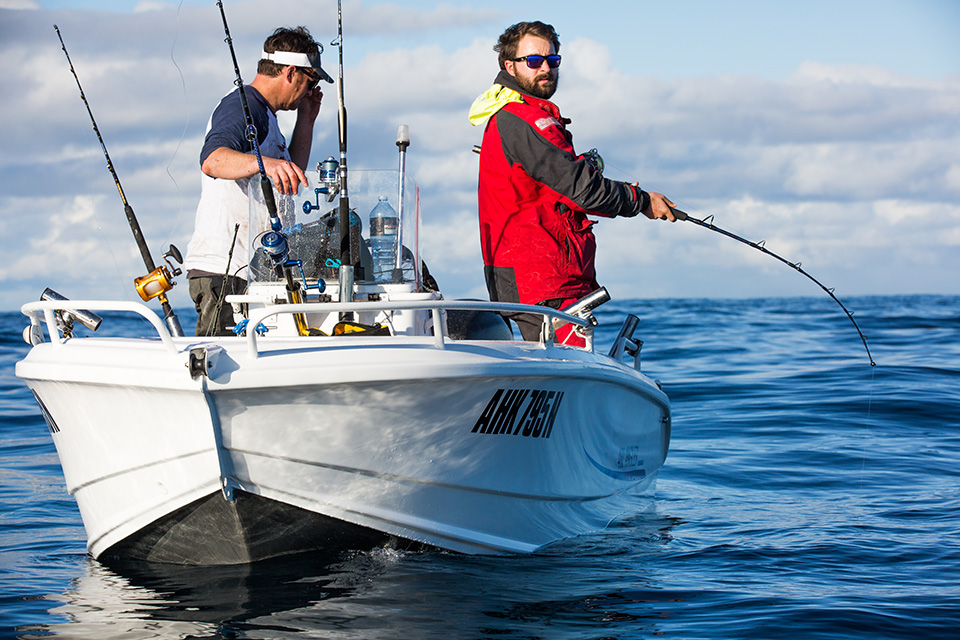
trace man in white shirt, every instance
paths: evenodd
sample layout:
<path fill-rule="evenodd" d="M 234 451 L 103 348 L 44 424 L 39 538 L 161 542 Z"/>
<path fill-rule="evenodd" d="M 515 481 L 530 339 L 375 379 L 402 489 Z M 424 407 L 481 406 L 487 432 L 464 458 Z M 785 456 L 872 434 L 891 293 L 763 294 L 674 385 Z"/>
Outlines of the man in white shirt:
<path fill-rule="evenodd" d="M 251 257 L 249 245 L 249 187 L 259 188 L 259 170 L 238 88 L 223 98 L 211 117 L 200 159 L 202 174 L 202 190 L 196 216 L 195 228 L 184 263 L 191 295 L 199 314 L 196 335 L 232 335 L 233 317 L 231 307 L 222 300 L 226 295 L 243 292 L 246 286 L 246 268 Z M 277 29 L 264 43 L 256 77 L 244 90 L 254 125 L 265 171 L 279 194 L 295 195 L 301 186 L 308 186 L 305 172 L 311 149 L 314 124 L 319 112 L 323 95 L 318 86 L 320 80 L 333 81 L 320 65 L 320 46 L 304 27 Z M 289 146 L 277 125 L 276 111 L 297 110 L 297 117 Z"/>

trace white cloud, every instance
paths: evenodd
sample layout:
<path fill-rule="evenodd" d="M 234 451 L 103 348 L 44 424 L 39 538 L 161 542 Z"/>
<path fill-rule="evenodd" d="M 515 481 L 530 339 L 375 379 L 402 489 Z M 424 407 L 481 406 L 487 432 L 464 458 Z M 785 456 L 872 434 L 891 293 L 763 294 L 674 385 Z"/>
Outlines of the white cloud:
<path fill-rule="evenodd" d="M 134 13 L 139 13 L 159 11 L 163 11 L 176 10 L 177 5 L 171 3 L 158 0 L 142 0 L 133 7 Z"/>
<path fill-rule="evenodd" d="M 34 0 L 0 0 L 0 10 L 6 9 L 13 10 L 37 10 L 41 8 L 40 4 Z"/>

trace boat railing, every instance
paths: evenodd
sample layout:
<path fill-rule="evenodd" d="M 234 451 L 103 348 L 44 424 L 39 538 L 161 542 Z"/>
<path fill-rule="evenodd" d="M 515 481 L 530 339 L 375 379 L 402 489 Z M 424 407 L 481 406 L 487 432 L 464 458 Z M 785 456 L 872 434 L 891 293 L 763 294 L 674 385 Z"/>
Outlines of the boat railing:
<path fill-rule="evenodd" d="M 541 344 L 553 343 L 556 329 L 568 323 L 586 329 L 586 350 L 592 350 L 592 327 L 587 320 L 546 306 L 463 300 L 439 300 L 415 301 L 323 302 L 292 304 L 283 304 L 250 310 L 246 332 L 248 351 L 252 358 L 258 357 L 258 335 L 255 328 L 264 320 L 280 314 L 292 314 L 395 311 L 400 310 L 422 310 L 431 312 L 434 326 L 434 343 L 437 349 L 445 349 L 448 338 L 441 315 L 445 310 L 461 310 L 490 311 L 500 313 L 531 313 L 543 316 L 543 329 L 541 333 Z"/>
<path fill-rule="evenodd" d="M 250 310 L 245 336 L 250 356 L 255 359 L 259 354 L 259 335 L 257 329 L 266 319 L 282 314 L 330 313 L 352 312 L 356 313 L 407 310 L 423 310 L 431 312 L 434 326 L 434 345 L 439 349 L 445 349 L 448 338 L 441 312 L 448 310 L 489 311 L 499 313 L 531 313 L 543 316 L 543 330 L 541 334 L 541 344 L 553 344 L 556 329 L 568 323 L 585 329 L 586 346 L 584 350 L 593 350 L 592 327 L 588 320 L 548 307 L 519 304 L 463 300 L 438 300 L 421 301 L 321 302 L 294 304 L 281 304 Z M 41 325 L 45 322 L 52 344 L 63 345 L 65 340 L 59 338 L 63 328 L 62 312 L 91 310 L 134 313 L 144 318 L 152 325 L 165 349 L 174 354 L 179 352 L 177 345 L 161 319 L 148 306 L 135 302 L 92 300 L 63 300 L 32 301 L 21 306 L 21 312 L 30 319 L 31 324 L 24 332 L 24 340 L 33 345 L 43 342 Z"/>
<path fill-rule="evenodd" d="M 141 316 L 152 325 L 165 349 L 174 354 L 178 353 L 178 348 L 164 323 L 149 307 L 136 302 L 93 300 L 44 300 L 27 303 L 21 307 L 21 312 L 30 319 L 31 325 L 24 330 L 24 339 L 29 344 L 35 345 L 43 342 L 41 322 L 45 322 L 50 340 L 54 345 L 62 345 L 63 341 L 58 338 L 63 330 L 64 322 L 62 315 L 58 317 L 58 312 L 86 312 L 92 310 L 134 313 Z"/>

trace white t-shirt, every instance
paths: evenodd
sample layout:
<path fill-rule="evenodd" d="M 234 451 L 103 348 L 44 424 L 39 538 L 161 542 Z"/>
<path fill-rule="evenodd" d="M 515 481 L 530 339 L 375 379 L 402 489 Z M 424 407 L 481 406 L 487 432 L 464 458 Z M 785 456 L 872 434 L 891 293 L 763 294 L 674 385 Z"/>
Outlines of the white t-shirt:
<path fill-rule="evenodd" d="M 217 179 L 201 173 L 201 196 L 197 209 L 194 233 L 188 246 L 183 266 L 184 271 L 200 271 L 217 274 L 227 273 L 246 279 L 246 266 L 251 259 L 250 238 L 267 229 L 265 214 L 254 213 L 256 228 L 251 234 L 251 196 L 262 206 L 263 200 L 259 174 L 239 180 Z M 225 147 L 252 154 L 251 144 L 246 138 L 247 127 L 238 88 L 222 99 L 208 122 L 205 144 L 201 156 L 201 164 L 215 148 Z M 285 140 L 279 128 L 276 116 L 256 89 L 247 85 L 245 93 L 258 134 L 261 156 L 291 160 Z M 232 244 L 234 249 L 227 272 L 227 261 Z M 275 194 L 279 208 L 282 199 L 279 194 Z M 234 244 L 235 225 L 239 226 Z"/>

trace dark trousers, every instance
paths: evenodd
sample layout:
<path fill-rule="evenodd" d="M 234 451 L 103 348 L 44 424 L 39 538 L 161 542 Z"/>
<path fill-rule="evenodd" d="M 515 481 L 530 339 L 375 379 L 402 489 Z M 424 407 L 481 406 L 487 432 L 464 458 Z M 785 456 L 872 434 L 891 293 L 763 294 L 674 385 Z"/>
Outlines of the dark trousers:
<path fill-rule="evenodd" d="M 536 314 L 515 313 L 517 314 L 503 314 L 516 323 L 524 340 L 529 341 L 539 341 L 543 326 L 544 317 Z M 585 346 L 585 341 L 577 335 L 570 335 L 573 329 L 573 325 L 565 325 L 556 331 L 556 339 L 558 343 L 576 346 Z M 541 302 L 540 304 L 555 309 L 561 309 L 575 302 L 576 298 L 568 299 L 552 299 Z"/>
<path fill-rule="evenodd" d="M 246 280 L 232 276 L 201 276 L 188 279 L 190 295 L 194 302 L 198 317 L 196 329 L 196 336 L 230 336 L 235 335 L 231 328 L 235 324 L 231 305 L 225 301 L 225 297 L 232 294 L 239 294 L 244 292 L 246 288 Z"/>

